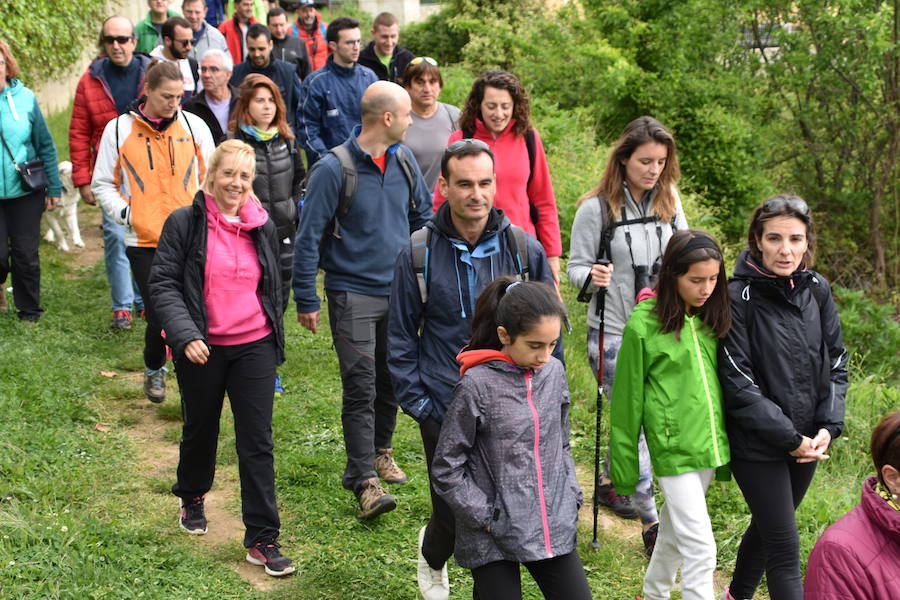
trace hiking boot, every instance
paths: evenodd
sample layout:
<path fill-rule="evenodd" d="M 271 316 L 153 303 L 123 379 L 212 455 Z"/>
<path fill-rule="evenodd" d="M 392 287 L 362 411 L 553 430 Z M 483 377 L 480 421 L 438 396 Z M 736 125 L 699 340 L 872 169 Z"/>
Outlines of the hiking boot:
<path fill-rule="evenodd" d="M 385 449 L 376 449 L 376 456 L 374 462 L 374 468 L 379 477 L 385 482 L 391 484 L 405 484 L 408 480 L 407 476 L 396 464 L 393 457 L 393 452 L 390 447 Z"/>
<path fill-rule="evenodd" d="M 655 523 L 646 530 L 642 532 L 642 537 L 645 549 L 645 553 L 648 558 L 652 557 L 658 535 L 659 523 Z"/>
<path fill-rule="evenodd" d="M 274 384 L 274 399 L 281 399 L 284 392 L 284 388 L 281 379 L 280 375 L 276 371 L 276 376 Z"/>
<path fill-rule="evenodd" d="M 611 508 L 616 515 L 622 518 L 629 519 L 637 518 L 639 514 L 630 497 L 617 494 L 614 486 L 611 483 L 607 484 L 601 484 L 597 491 L 597 498 L 598 504 Z"/>
<path fill-rule="evenodd" d="M 440 570 L 432 569 L 423 555 L 422 549 L 426 527 L 425 525 L 420 529 L 418 538 L 417 571 L 418 584 L 421 595 L 424 600 L 448 600 L 450 588 L 446 563 Z"/>
<path fill-rule="evenodd" d="M 154 403 L 162 403 L 165 399 L 165 390 L 166 386 L 165 379 L 165 374 L 168 370 L 164 367 L 157 369 L 145 369 L 144 386 L 144 390 L 145 394 L 150 401 Z"/>
<path fill-rule="evenodd" d="M 204 505 L 205 496 L 201 496 L 191 499 L 181 499 L 180 528 L 188 533 L 196 535 L 202 535 L 207 533 L 207 520 L 205 516 Z"/>
<path fill-rule="evenodd" d="M 279 545 L 273 540 L 258 542 L 249 548 L 245 558 L 248 563 L 264 567 L 267 574 L 274 577 L 279 577 L 287 575 L 294 572 L 295 570 L 292 560 L 282 555 L 279 550 Z"/>
<path fill-rule="evenodd" d="M 364 520 L 372 519 L 383 513 L 388 512 L 396 508 L 396 501 L 394 497 L 386 492 L 381 486 L 376 478 L 370 478 L 362 483 L 357 489 L 356 494 L 359 504 L 360 509 L 358 514 L 358 518 Z"/>
<path fill-rule="evenodd" d="M 130 311 L 126 310 L 116 310 L 112 312 L 111 330 L 118 331 L 130 330 L 132 327 L 132 317 Z"/>

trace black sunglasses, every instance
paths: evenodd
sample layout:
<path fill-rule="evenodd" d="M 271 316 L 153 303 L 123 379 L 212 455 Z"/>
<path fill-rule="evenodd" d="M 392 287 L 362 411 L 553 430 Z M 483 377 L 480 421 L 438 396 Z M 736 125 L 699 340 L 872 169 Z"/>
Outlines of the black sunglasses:
<path fill-rule="evenodd" d="M 445 150 L 445 154 L 453 155 L 469 145 L 491 153 L 491 150 L 487 143 L 477 139 L 469 138 L 463 138 L 449 145 Z"/>
<path fill-rule="evenodd" d="M 106 44 L 118 43 L 119 45 L 123 45 L 134 39 L 134 36 L 111 36 L 107 35 L 102 37 L 102 41 Z"/>
<path fill-rule="evenodd" d="M 767 200 L 763 206 L 764 212 L 777 212 L 787 208 L 805 215 L 809 215 L 809 208 L 806 202 L 801 198 L 797 196 L 787 195 L 778 195 Z"/>

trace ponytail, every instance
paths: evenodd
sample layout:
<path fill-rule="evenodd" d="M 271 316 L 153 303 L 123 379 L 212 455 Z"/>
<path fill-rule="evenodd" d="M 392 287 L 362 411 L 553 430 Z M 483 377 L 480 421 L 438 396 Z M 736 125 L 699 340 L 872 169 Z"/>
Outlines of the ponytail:
<path fill-rule="evenodd" d="M 472 333 L 467 349 L 488 349 L 501 350 L 503 345 L 500 340 L 497 331 L 498 326 L 503 326 L 512 340 L 522 333 L 527 331 L 545 317 L 558 317 L 562 320 L 565 316 L 565 309 L 552 287 L 545 283 L 536 281 L 518 282 L 514 276 L 504 276 L 496 279 L 487 286 L 478 298 L 472 325 Z"/>

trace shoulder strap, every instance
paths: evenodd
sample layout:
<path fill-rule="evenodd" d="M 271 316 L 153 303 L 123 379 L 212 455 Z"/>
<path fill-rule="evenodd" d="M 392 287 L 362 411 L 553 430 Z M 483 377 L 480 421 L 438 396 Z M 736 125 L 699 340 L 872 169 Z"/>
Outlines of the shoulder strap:
<path fill-rule="evenodd" d="M 530 129 L 524 134 L 524 139 L 528 153 L 529 161 L 529 176 L 527 186 L 531 183 L 534 170 L 536 151 L 535 133 L 534 129 Z"/>
<path fill-rule="evenodd" d="M 451 124 L 451 130 L 455 130 L 458 124 L 456 120 L 453 119 L 452 114 L 450 110 L 448 105 L 444 103 L 441 103 L 444 108 L 448 118 Z"/>
<path fill-rule="evenodd" d="M 339 220 L 345 216 L 348 212 L 356 191 L 358 175 L 355 161 L 346 145 L 342 144 L 328 150 L 338 158 L 342 173 L 339 199 L 333 222 L 332 234 L 336 237 L 340 238 L 340 229 Z"/>
<path fill-rule="evenodd" d="M 410 238 L 412 267 L 416 277 L 422 304 L 426 304 L 428 299 L 427 267 L 430 256 L 431 230 L 429 227 L 422 227 L 411 234 Z"/>
<path fill-rule="evenodd" d="M 507 244 L 516 264 L 516 268 L 519 281 L 530 281 L 530 271 L 527 252 L 528 235 L 522 228 L 511 224 L 506 231 Z"/>
<path fill-rule="evenodd" d="M 415 188 L 415 180 L 412 167 L 409 160 L 409 157 L 402 147 L 398 147 L 395 153 L 395 155 L 408 183 L 409 189 L 409 214 L 414 214 L 416 207 L 414 192 Z"/>
<path fill-rule="evenodd" d="M 471 139 L 473 135 L 474 132 L 470 130 L 463 129 L 462 132 L 462 139 Z"/>
<path fill-rule="evenodd" d="M 199 80 L 199 66 L 197 60 L 192 57 L 188 57 L 189 65 L 195 85 L 195 87 Z M 197 93 L 196 88 L 195 89 L 195 93 Z"/>

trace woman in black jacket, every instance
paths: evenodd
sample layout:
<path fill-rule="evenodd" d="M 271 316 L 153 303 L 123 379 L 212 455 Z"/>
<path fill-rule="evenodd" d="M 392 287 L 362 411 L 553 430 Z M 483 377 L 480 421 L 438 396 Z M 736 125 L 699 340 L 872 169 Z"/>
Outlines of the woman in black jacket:
<path fill-rule="evenodd" d="M 164 225 L 149 277 L 150 296 L 172 351 L 182 399 L 183 428 L 174 494 L 181 499 L 180 527 L 191 534 L 204 534 L 207 530 L 203 499 L 213 482 L 221 408 L 227 391 L 235 424 L 247 561 L 264 567 L 267 574 L 278 577 L 294 571 L 292 561 L 280 554 L 276 540 L 281 530 L 275 497 L 272 429 L 273 387 L 276 366 L 284 361 L 283 296 L 282 278 L 288 275 L 278 257 L 280 244 L 271 218 L 250 194 L 255 164 L 252 147 L 237 140 L 226 140 L 212 154 L 203 188 L 196 195 L 192 205 L 174 211 Z"/>
<path fill-rule="evenodd" d="M 810 268 L 814 253 L 814 227 L 807 203 L 797 196 L 776 195 L 754 211 L 748 234 L 748 248 L 740 254 L 729 286 L 734 324 L 720 347 L 718 363 L 725 401 L 726 425 L 731 446 L 732 470 L 753 517 L 739 548 L 734 574 L 725 599 L 751 599 L 765 571 L 771 600 L 802 600 L 798 531 L 794 514 L 811 482 L 818 461 L 828 459 L 827 448 L 843 429 L 844 399 L 848 385 L 847 354 L 842 342 L 840 321 L 828 282 Z"/>

